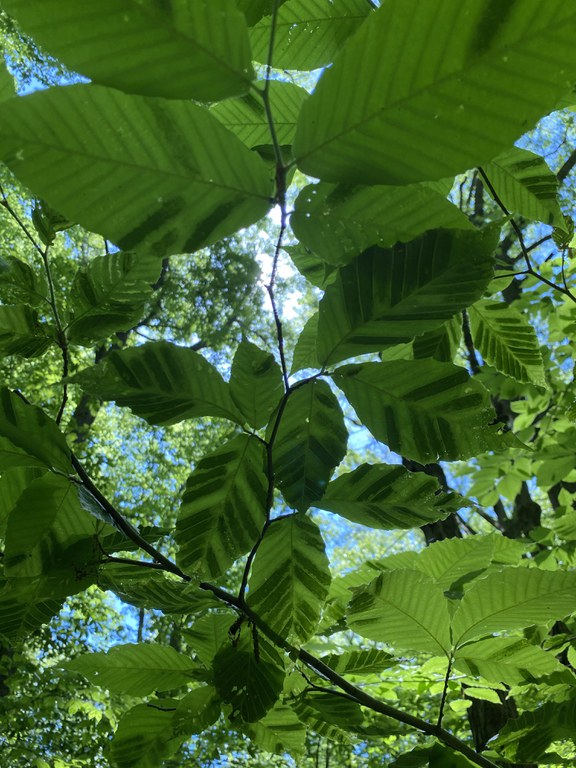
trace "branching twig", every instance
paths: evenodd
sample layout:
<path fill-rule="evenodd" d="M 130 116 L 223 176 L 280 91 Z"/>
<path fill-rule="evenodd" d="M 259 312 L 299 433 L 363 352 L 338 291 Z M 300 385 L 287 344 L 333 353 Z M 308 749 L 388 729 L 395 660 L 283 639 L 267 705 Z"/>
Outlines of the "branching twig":
<path fill-rule="evenodd" d="M 518 239 L 522 255 L 526 264 L 526 272 L 532 275 L 553 289 L 566 296 L 576 303 L 576 297 L 567 286 L 562 286 L 555 283 L 542 275 L 534 268 L 530 259 L 529 252 L 524 241 L 523 232 L 499 196 L 483 169 L 479 168 L 479 172 L 482 177 L 494 200 L 503 213 L 508 217 L 511 225 Z"/>

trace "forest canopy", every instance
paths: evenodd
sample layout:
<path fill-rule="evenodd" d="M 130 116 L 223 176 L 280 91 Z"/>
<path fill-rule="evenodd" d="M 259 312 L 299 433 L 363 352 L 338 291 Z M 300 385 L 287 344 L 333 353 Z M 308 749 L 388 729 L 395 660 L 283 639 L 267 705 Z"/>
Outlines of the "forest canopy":
<path fill-rule="evenodd" d="M 0 760 L 11 768 L 170 768 L 227 766 L 436 768 L 573 766 L 576 758 L 576 402 L 572 341 L 576 328 L 575 208 L 576 7 L 561 0 L 170 0 L 0 0 L 0 661 Z"/>

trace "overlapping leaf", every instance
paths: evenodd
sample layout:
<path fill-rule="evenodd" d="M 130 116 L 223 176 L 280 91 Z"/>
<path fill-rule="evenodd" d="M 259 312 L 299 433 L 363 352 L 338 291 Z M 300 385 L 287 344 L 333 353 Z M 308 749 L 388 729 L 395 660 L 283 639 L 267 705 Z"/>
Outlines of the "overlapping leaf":
<path fill-rule="evenodd" d="M 506 684 L 511 686 L 525 682 L 533 682 L 545 676 L 566 671 L 552 653 L 548 653 L 538 646 L 528 643 L 525 639 L 516 637 L 490 637 L 489 639 L 468 643 L 456 652 L 454 663 L 457 669 L 473 677 L 480 676 L 492 682 Z"/>
<path fill-rule="evenodd" d="M 480 298 L 492 276 L 492 251 L 496 244 L 495 233 L 459 232 L 436 229 L 405 245 L 399 244 L 391 249 L 370 248 L 347 266 L 341 269 L 333 283 L 328 286 L 319 307 L 318 338 L 318 355 L 321 363 L 327 364 L 408 341 L 420 334 L 434 329 Z"/>
<path fill-rule="evenodd" d="M 293 374 L 303 369 L 310 368 L 319 368 L 320 364 L 318 360 L 317 346 L 318 326 L 319 317 L 317 311 L 308 320 L 304 326 L 298 338 L 294 349 L 291 372 Z"/>
<path fill-rule="evenodd" d="M 571 740 L 574 744 L 574 722 L 576 718 L 576 701 L 572 698 L 561 702 L 554 701 L 547 702 L 536 710 L 524 712 L 520 717 L 509 720 L 503 728 L 497 740 L 491 744 L 507 757 L 517 763 L 533 763 L 544 759 L 544 754 L 552 743 L 558 741 Z"/>
<path fill-rule="evenodd" d="M 68 339 L 77 343 L 88 343 L 105 337 L 116 331 L 128 330 L 140 320 L 146 303 L 153 291 L 153 285 L 158 278 L 160 271 L 159 260 L 148 254 L 136 254 L 120 252 L 98 257 L 79 269 L 72 284 L 70 313 L 71 317 L 67 330 Z"/>
<path fill-rule="evenodd" d="M 188 101 L 175 102 L 131 95 L 100 86 L 76 85 L 35 93 L 0 103 L 0 156 L 25 185 L 72 220 L 104 236 L 124 250 L 147 249 L 158 256 L 195 250 L 261 218 L 270 206 L 271 183 L 265 163 L 205 109 Z"/>
<path fill-rule="evenodd" d="M 453 635 L 455 645 L 461 645 L 469 640 L 501 630 L 517 629 L 561 618 L 576 610 L 576 573 L 544 571 L 534 568 L 509 568 L 498 572 L 492 572 L 487 577 L 476 582 L 465 594 L 453 618 Z"/>
<path fill-rule="evenodd" d="M 39 321 L 37 312 L 22 303 L 22 305 L 0 306 L 0 355 L 17 355 L 27 358 L 41 356 L 53 342 L 53 338 L 49 332 L 49 327 Z"/>
<path fill-rule="evenodd" d="M 6 67 L 5 61 L 1 58 L 0 63 L 0 102 L 15 95 L 15 86 L 14 79 Z"/>
<path fill-rule="evenodd" d="M 332 471 L 340 462 L 345 455 L 348 434 L 344 425 L 343 415 L 337 400 L 325 381 L 312 380 L 299 387 L 292 392 L 283 411 L 272 449 L 272 454 L 276 484 L 289 504 L 300 511 L 304 511 L 323 495 Z M 267 434 L 269 440 L 274 427 L 271 421 Z"/>
<path fill-rule="evenodd" d="M 121 718 L 110 745 L 109 755 L 112 768 L 157 768 L 165 758 L 170 757 L 184 740 L 184 736 L 176 736 L 172 727 L 172 722 L 174 717 L 175 703 L 169 699 L 164 699 L 146 704 L 139 704 L 125 712 Z"/>
<path fill-rule="evenodd" d="M 331 577 L 323 539 L 318 527 L 304 515 L 296 514 L 272 523 L 257 551 L 252 567 L 249 583 L 248 603 L 265 622 L 281 636 L 296 641 L 305 641 L 315 632 L 319 621 L 321 610 L 327 595 Z"/>
<path fill-rule="evenodd" d="M 173 717 L 172 726 L 175 733 L 186 735 L 201 733 L 218 719 L 221 710 L 219 701 L 216 691 L 212 686 L 205 685 L 194 689 L 179 700 Z"/>
<path fill-rule="evenodd" d="M 370 12 L 369 4 L 362 0 L 289 0 L 280 7 L 277 16 L 273 62 L 275 67 L 304 70 L 317 68 L 330 63 L 348 37 L 356 31 Z M 272 16 L 265 16 L 250 32 L 250 40 L 254 58 L 260 62 L 266 62 L 267 58 L 272 24 Z"/>
<path fill-rule="evenodd" d="M 244 339 L 238 347 L 233 361 L 230 382 L 230 391 L 232 398 L 251 426 L 257 428 L 265 426 L 283 393 L 283 380 L 281 370 L 271 353 L 260 349 L 255 345 Z"/>
<path fill-rule="evenodd" d="M 237 9 L 234 0 L 174 0 L 168 5 L 150 0 L 83 0 L 80 4 L 74 0 L 6 0 L 4 9 L 16 18 L 24 30 L 69 67 L 99 83 L 133 93 L 169 98 L 213 101 L 246 92 L 253 76 L 245 17 Z"/>
<path fill-rule="evenodd" d="M 514 147 L 497 157 L 485 166 L 484 170 L 499 199 L 511 213 L 519 214 L 529 219 L 539 221 L 549 225 L 564 228 L 564 218 L 558 202 L 558 183 L 555 175 L 542 157 L 526 150 Z"/>
<path fill-rule="evenodd" d="M 552 0 L 544 5 L 538 0 L 520 0 L 514 3 L 487 3 L 483 0 L 450 0 L 439 7 L 436 0 L 387 0 L 367 19 L 355 35 L 349 39 L 334 65 L 325 71 L 314 93 L 301 110 L 294 147 L 301 171 L 327 181 L 369 184 L 400 184 L 450 176 L 490 160 L 509 146 L 542 116 L 554 108 L 576 75 L 576 52 L 572 43 L 576 28 L 576 9 L 562 0 Z"/>
<path fill-rule="evenodd" d="M 113 693 L 122 693 L 134 696 L 144 696 L 156 690 L 165 691 L 185 685 L 194 677 L 196 667 L 189 657 L 176 651 L 172 647 L 155 643 L 142 643 L 134 644 L 129 643 L 112 647 L 108 652 L 99 652 L 83 654 L 63 664 L 63 668 L 79 673 L 91 682 L 107 689 Z"/>
<path fill-rule="evenodd" d="M 379 529 L 407 529 L 424 525 L 444 518 L 465 504 L 458 494 L 441 492 L 436 479 L 422 473 L 411 473 L 399 465 L 376 465 L 362 464 L 352 472 L 341 475 L 329 484 L 325 494 L 314 506 L 334 512 L 353 522 Z"/>
<path fill-rule="evenodd" d="M 201 460 L 187 481 L 176 529 L 176 540 L 179 546 L 178 563 L 183 569 L 197 573 L 203 577 L 214 578 L 225 572 L 237 558 L 249 551 L 258 538 L 266 518 L 268 480 L 265 472 L 266 454 L 261 441 L 249 435 L 239 435 L 222 447 Z"/>
<path fill-rule="evenodd" d="M 399 241 L 406 242 L 428 230 L 442 228 L 473 229 L 469 219 L 454 205 L 434 189 L 424 184 L 401 186 L 360 186 L 319 183 L 305 187 L 300 191 L 290 221 L 294 232 L 300 241 L 329 264 L 341 265 L 349 262 L 358 254 L 370 246 L 390 247 Z"/>
<path fill-rule="evenodd" d="M 46 595 L 45 580 L 40 578 L 0 579 L 0 637 L 11 640 L 27 635 L 49 621 L 54 616 L 59 612 L 64 601 L 64 597 L 56 599 Z"/>
<path fill-rule="evenodd" d="M 27 263 L 13 256 L 2 255 L 0 259 L 0 293 L 3 303 L 12 304 L 21 302 L 30 306 L 37 306 L 45 301 L 48 295 L 49 289 L 44 271 L 35 270 Z"/>
<path fill-rule="evenodd" d="M 469 314 L 474 343 L 483 358 L 501 372 L 521 382 L 531 383 L 541 387 L 547 386 L 539 342 L 534 329 L 516 309 L 502 302 L 482 300 L 470 307 Z"/>
<path fill-rule="evenodd" d="M 343 391 L 363 422 L 377 439 L 385 443 L 397 453 L 423 463 L 433 462 L 439 459 L 452 460 L 467 458 L 489 450 L 499 450 L 514 440 L 509 434 L 500 434 L 497 424 L 493 424 L 495 416 L 487 391 L 481 384 L 470 377 L 466 370 L 457 366 L 432 360 L 398 360 L 387 362 L 345 366 L 337 369 L 333 376 L 335 382 Z"/>
<path fill-rule="evenodd" d="M 442 362 L 453 362 L 456 354 L 459 348 L 462 335 L 462 317 L 458 314 L 444 324 L 433 330 L 416 337 L 412 343 L 412 354 L 414 359 L 432 358 Z"/>
<path fill-rule="evenodd" d="M 0 389 L 0 468 L 19 466 L 33 466 L 58 469 L 68 473 L 71 469 L 70 452 L 64 437 L 53 420 L 48 417 L 41 409 L 27 403 L 20 397 L 6 389 Z"/>
<path fill-rule="evenodd" d="M 305 746 L 306 728 L 293 710 L 289 706 L 277 703 L 266 714 L 261 720 L 248 726 L 247 731 L 251 739 L 263 750 L 272 754 L 288 752 L 292 757 L 305 753 Z"/>
<path fill-rule="evenodd" d="M 425 651 L 444 656 L 450 648 L 449 615 L 448 604 L 440 588 L 434 584 L 431 578 L 420 572 L 406 569 L 383 572 L 367 586 L 356 591 L 350 603 L 348 613 L 348 626 L 362 636 L 385 643 L 402 650 Z"/>
<path fill-rule="evenodd" d="M 214 106 L 211 112 L 223 125 L 249 147 L 271 144 L 272 140 L 269 123 L 263 99 L 251 92 L 242 98 L 227 100 Z M 299 111 L 308 94 L 304 89 L 292 83 L 273 80 L 269 86 L 269 94 L 270 108 L 277 142 L 281 145 L 290 145 L 293 140 Z"/>
<path fill-rule="evenodd" d="M 243 418 L 231 398 L 228 386 L 214 367 L 195 351 L 166 342 L 151 342 L 138 347 L 113 352 L 99 365 L 83 370 L 73 378 L 84 390 L 105 400 L 113 400 L 120 406 L 125 406 L 152 424 L 167 425 L 176 423 L 184 419 L 205 416 L 224 418 L 242 424 Z"/>
<path fill-rule="evenodd" d="M 367 650 L 355 650 L 347 651 L 341 654 L 331 654 L 320 659 L 336 672 L 342 675 L 360 675 L 381 674 L 382 670 L 396 665 L 397 661 L 391 654 L 379 649 L 373 648 Z"/>
<path fill-rule="evenodd" d="M 432 577 L 441 589 L 445 590 L 461 588 L 468 580 L 477 576 L 487 569 L 492 559 L 494 548 L 494 539 L 489 536 L 475 536 L 461 539 L 457 538 L 447 539 L 435 542 L 418 554 L 418 568 Z"/>
<path fill-rule="evenodd" d="M 201 590 L 197 587 L 174 579 L 168 578 L 165 574 L 154 572 L 143 575 L 139 573 L 133 574 L 136 569 L 132 566 L 127 566 L 131 571 L 123 576 L 115 574 L 113 566 L 104 568 L 98 578 L 98 585 L 101 589 L 113 591 L 122 601 L 140 608 L 151 609 L 161 611 L 166 614 L 190 614 L 204 611 L 218 605 L 211 593 Z"/>

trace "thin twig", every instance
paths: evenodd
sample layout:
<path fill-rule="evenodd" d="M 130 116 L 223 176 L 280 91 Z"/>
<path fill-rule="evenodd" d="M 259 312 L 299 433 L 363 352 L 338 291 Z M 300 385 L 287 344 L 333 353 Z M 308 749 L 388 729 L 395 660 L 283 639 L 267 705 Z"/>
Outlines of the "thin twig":
<path fill-rule="evenodd" d="M 50 304 L 52 311 L 57 332 L 57 342 L 62 354 L 62 376 L 63 392 L 61 402 L 55 420 L 57 424 L 60 424 L 68 398 L 68 389 L 67 378 L 69 370 L 69 355 L 67 337 L 62 323 L 60 317 L 56 298 L 56 294 L 49 261 L 49 252 L 50 246 L 47 245 L 41 252 L 41 256 L 46 274 L 50 298 Z"/>
<path fill-rule="evenodd" d="M 438 718 L 437 723 L 437 727 L 441 729 L 446 699 L 447 699 L 448 687 L 450 679 L 452 669 L 452 665 L 453 661 L 452 656 L 450 656 L 444 680 L 444 684 L 441 699 Z"/>
<path fill-rule="evenodd" d="M 2 198 L 0 203 L 8 212 L 17 223 L 37 251 L 42 255 L 43 249 L 37 242 L 36 240 L 30 232 L 26 225 L 12 207 L 2 186 L 0 186 L 0 194 Z"/>
<path fill-rule="evenodd" d="M 576 297 L 567 286 L 563 287 L 555 283 L 542 275 L 535 270 L 531 262 L 528 250 L 525 243 L 522 231 L 518 224 L 499 196 L 483 169 L 479 166 L 479 171 L 494 200 L 503 213 L 508 217 L 511 225 L 518 239 L 522 255 L 526 264 L 526 271 L 550 287 L 566 296 L 576 303 Z"/>
<path fill-rule="evenodd" d="M 480 371 L 481 367 L 477 357 L 471 332 L 468 313 L 465 309 L 462 313 L 462 326 L 464 342 L 467 350 L 468 360 L 472 374 L 477 375 Z"/>

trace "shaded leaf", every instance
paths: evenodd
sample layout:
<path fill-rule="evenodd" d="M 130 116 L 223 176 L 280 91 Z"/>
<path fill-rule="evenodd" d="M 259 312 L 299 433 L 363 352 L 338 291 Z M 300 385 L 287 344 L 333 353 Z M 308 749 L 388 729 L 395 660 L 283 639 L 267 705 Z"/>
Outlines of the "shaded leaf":
<path fill-rule="evenodd" d="M 210 666 L 215 655 L 224 644 L 229 645 L 231 638 L 230 630 L 236 625 L 237 615 L 232 613 L 211 613 L 195 621 L 193 625 L 183 630 L 183 634 L 194 650 L 199 660 L 206 666 Z"/>
<path fill-rule="evenodd" d="M 158 256 L 193 251 L 261 218 L 270 207 L 271 184 L 265 163 L 219 123 L 209 111 L 188 101 L 169 101 L 126 94 L 100 86 L 82 84 L 42 91 L 0 103 L 0 157 L 33 192 L 72 220 L 106 237 L 124 250 L 147 250 Z"/>
<path fill-rule="evenodd" d="M 441 228 L 474 229 L 469 219 L 450 201 L 426 184 L 418 184 L 398 187 L 392 186 L 377 186 L 335 185 L 321 183 L 303 187 L 295 201 L 295 211 L 290 218 L 292 229 L 301 242 L 329 264 L 340 265 L 348 263 L 356 256 L 370 246 L 391 247 L 398 241 L 405 242 L 415 238 L 428 230 Z"/>
<path fill-rule="evenodd" d="M 348 613 L 348 624 L 351 629 L 364 637 L 387 643 L 402 650 L 424 651 L 439 655 L 446 655 L 451 647 L 449 628 L 450 619 L 447 601 L 441 591 L 427 575 L 412 570 L 397 570 L 382 573 L 367 586 L 357 590 L 350 603 Z"/>
<path fill-rule="evenodd" d="M 128 0 L 83 0 L 82 4 L 71 0 L 6 0 L 5 10 L 16 18 L 24 30 L 71 69 L 88 77 L 95 82 L 133 93 L 179 99 L 216 100 L 247 91 L 253 74 L 245 19 L 232 0 L 174 0 L 168 5 L 147 0 L 135 3 Z"/>
<path fill-rule="evenodd" d="M 284 391 L 283 384 L 282 372 L 271 353 L 260 349 L 255 345 L 243 339 L 238 347 L 233 361 L 230 382 L 230 393 L 236 405 L 245 416 L 250 426 L 257 428 L 265 426 Z"/>
<path fill-rule="evenodd" d="M 435 462 L 439 459 L 451 460 L 468 458 L 484 451 L 501 449 L 512 438 L 506 434 L 500 435 L 496 425 L 492 426 L 495 416 L 487 391 L 462 368 L 451 364 L 428 360 L 405 361 L 400 360 L 383 363 L 369 363 L 357 366 L 351 365 L 337 369 L 333 377 L 336 384 L 343 390 L 359 417 L 377 439 L 385 443 L 397 453 L 423 463 Z"/>
<path fill-rule="evenodd" d="M 293 710 L 289 706 L 277 703 L 267 713 L 264 717 L 257 722 L 249 725 L 246 730 L 251 739 L 263 750 L 270 753 L 283 754 L 287 752 L 293 756 L 303 754 L 305 750 L 306 729 Z"/>
<path fill-rule="evenodd" d="M 0 636 L 10 640 L 27 635 L 47 622 L 61 610 L 64 600 L 63 596 L 57 599 L 46 595 L 46 580 L 39 578 L 0 579 Z"/>
<path fill-rule="evenodd" d="M 220 715 L 220 702 L 213 686 L 201 686 L 191 691 L 179 700 L 172 722 L 173 731 L 177 735 L 187 735 L 200 733 L 214 723 Z"/>
<path fill-rule="evenodd" d="M 456 538 L 433 542 L 418 554 L 418 568 L 432 577 L 442 590 L 459 590 L 468 580 L 477 576 L 489 566 L 493 557 L 494 545 L 493 537 L 479 535 L 462 539 Z"/>
<path fill-rule="evenodd" d="M 55 340 L 48 326 L 40 321 L 37 312 L 24 304 L 9 306 L 0 306 L 0 354 L 7 355 L 17 355 L 27 358 L 41 356 Z"/>
<path fill-rule="evenodd" d="M 348 37 L 356 31 L 370 12 L 369 4 L 362 0 L 288 0 L 280 8 L 277 14 L 273 62 L 275 67 L 300 70 L 313 69 L 326 65 L 332 60 Z M 272 17 L 266 15 L 250 32 L 250 40 L 254 58 L 260 62 L 266 62 L 271 31 Z"/>
<path fill-rule="evenodd" d="M 45 301 L 49 291 L 45 274 L 39 270 L 35 270 L 27 263 L 13 256 L 2 255 L 0 259 L 0 293 L 3 303 L 12 304 L 21 302 L 31 306 L 37 306 Z"/>
<path fill-rule="evenodd" d="M 0 101 L 3 101 L 14 96 L 16 92 L 14 79 L 8 70 L 3 57 L 0 61 Z"/>
<path fill-rule="evenodd" d="M 412 349 L 413 359 L 419 359 L 430 358 L 435 359 L 441 362 L 453 362 L 460 345 L 462 334 L 462 318 L 459 313 L 450 320 L 433 330 L 418 336 L 412 341 Z"/>
<path fill-rule="evenodd" d="M 269 144 L 271 140 L 270 127 L 263 100 L 251 92 L 241 98 L 227 100 L 216 105 L 211 109 L 211 113 L 230 131 L 249 147 Z M 293 83 L 271 80 L 269 88 L 270 108 L 277 142 L 281 145 L 290 145 L 293 141 L 298 114 L 302 104 L 308 96 L 307 91 Z"/>
<path fill-rule="evenodd" d="M 127 711 L 121 718 L 111 743 L 109 754 L 112 768 L 158 768 L 163 759 L 171 756 L 184 740 L 183 736 L 176 737 L 172 728 L 172 720 L 174 715 L 172 702 L 167 698 L 148 704 L 140 704 Z"/>
<path fill-rule="evenodd" d="M 89 393 L 105 400 L 114 400 L 120 407 L 128 407 L 137 415 L 145 419 L 148 423 L 167 426 L 185 419 L 206 416 L 224 418 L 242 424 L 243 419 L 231 398 L 228 386 L 214 367 L 202 356 L 191 349 L 177 346 L 168 342 L 161 341 L 147 343 L 137 347 L 111 352 L 102 363 L 76 374 L 71 380 Z"/>
<path fill-rule="evenodd" d="M 321 533 L 315 523 L 302 514 L 297 514 L 272 522 L 258 548 L 252 567 L 249 583 L 248 604 L 279 636 L 296 641 L 304 641 L 310 638 L 316 630 L 331 580 L 329 563 Z"/>
<path fill-rule="evenodd" d="M 441 492 L 437 480 L 423 473 L 411 473 L 399 465 L 376 465 L 362 464 L 352 472 L 341 475 L 330 483 L 324 495 L 314 506 L 339 514 L 352 522 L 383 530 L 407 529 L 424 525 L 444 518 L 466 504 L 458 494 Z"/>
<path fill-rule="evenodd" d="M 158 259 L 147 254 L 135 254 L 120 252 L 95 258 L 79 269 L 74 278 L 71 290 L 70 321 L 66 330 L 69 340 L 78 343 L 90 343 L 95 340 L 104 338 L 117 331 L 128 330 L 141 319 L 146 303 L 153 291 L 153 285 L 158 278 L 161 269 Z"/>
<path fill-rule="evenodd" d="M 315 369 L 320 367 L 318 360 L 317 345 L 318 323 L 319 317 L 317 312 L 308 319 L 297 340 L 293 355 L 292 365 L 290 373 L 293 374 L 301 370 L 310 368 Z"/>
<path fill-rule="evenodd" d="M 519 0 L 512 4 L 471 0 L 464 5 L 456 0 L 443 3 L 440 9 L 434 0 L 388 0 L 366 19 L 360 30 L 348 41 L 334 65 L 325 71 L 310 99 L 302 107 L 293 148 L 302 172 L 329 181 L 369 184 L 399 184 L 451 176 L 491 159 L 509 146 L 543 115 L 554 109 L 559 98 L 567 91 L 576 72 L 576 52 L 572 43 L 576 27 L 576 9 L 560 0 L 552 0 L 543 7 L 539 0 Z"/>
<path fill-rule="evenodd" d="M 321 259 L 300 243 L 293 245 L 284 245 L 282 249 L 288 253 L 294 265 L 299 272 L 304 277 L 315 286 L 324 289 L 336 276 L 336 267 L 327 263 Z M 294 213 L 290 219 L 293 220 Z"/>
<path fill-rule="evenodd" d="M 547 702 L 534 711 L 525 712 L 518 718 L 509 720 L 501 731 L 498 737 L 491 745 L 507 757 L 517 762 L 531 762 L 538 761 L 544 754 L 552 742 L 566 739 L 575 743 L 574 723 L 576 719 L 576 700 L 570 699 L 563 702 Z"/>
<path fill-rule="evenodd" d="M 313 379 L 292 391 L 285 406 L 272 448 L 275 482 L 288 504 L 303 512 L 322 496 L 332 471 L 345 456 L 348 434 L 344 425 L 343 415 L 337 400 L 326 382 Z M 272 435 L 273 420 L 268 427 L 267 440 Z"/>
<path fill-rule="evenodd" d="M 390 768 L 471 768 L 475 765 L 461 754 L 440 743 L 436 743 L 431 747 L 414 749 L 398 757 L 394 762 L 390 764 Z"/>
<path fill-rule="evenodd" d="M 210 592 L 202 590 L 197 587 L 169 577 L 161 573 L 133 574 L 136 569 L 129 565 L 133 577 L 116 575 L 113 567 L 104 567 L 101 571 L 98 578 L 98 585 L 101 589 L 113 591 L 123 602 L 142 608 L 162 611 L 166 614 L 190 614 L 200 612 L 218 606 Z"/>
<path fill-rule="evenodd" d="M 540 346 L 535 330 L 515 308 L 509 306 L 504 302 L 480 301 L 469 308 L 470 323 L 475 345 L 484 359 L 502 373 L 521 382 L 531 383 L 541 387 L 547 386 Z"/>
<path fill-rule="evenodd" d="M 453 618 L 453 635 L 455 645 L 460 645 L 469 640 L 498 631 L 524 628 L 532 624 L 542 624 L 548 621 L 562 618 L 576 609 L 576 573 L 544 571 L 534 568 L 518 567 L 490 573 L 467 590 Z"/>
<path fill-rule="evenodd" d="M 176 541 L 179 546 L 177 559 L 181 568 L 209 578 L 220 576 L 242 555 L 249 551 L 257 540 L 265 522 L 268 487 L 268 480 L 265 472 L 266 452 L 261 441 L 249 435 L 239 435 L 214 452 L 200 460 L 194 472 L 188 477 L 176 529 Z"/>
<path fill-rule="evenodd" d="M 334 671 L 341 675 L 364 675 L 379 674 L 385 669 L 396 665 L 397 661 L 392 655 L 382 650 L 374 648 L 368 650 L 357 650 L 347 651 L 341 654 L 331 654 L 320 658 L 326 664 Z"/>
<path fill-rule="evenodd" d="M 484 171 L 502 203 L 510 212 L 560 228 L 565 229 L 564 216 L 561 211 L 557 198 L 558 188 L 557 178 L 542 157 L 526 150 L 513 146 L 484 167 Z"/>
<path fill-rule="evenodd" d="M 388 251 L 373 246 L 340 271 L 335 280 L 327 288 L 319 307 L 318 340 L 318 356 L 321 363 L 327 364 L 408 341 L 420 334 L 437 328 L 463 309 L 479 299 L 493 275 L 493 259 L 491 255 L 496 243 L 494 230 L 487 233 L 435 230 L 405 245 L 400 243 Z"/>

